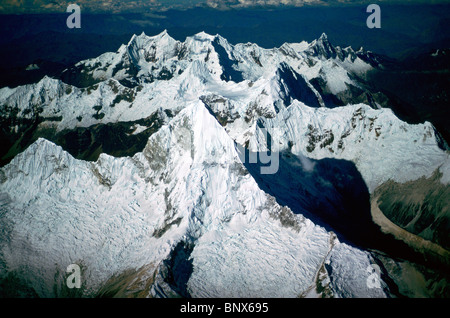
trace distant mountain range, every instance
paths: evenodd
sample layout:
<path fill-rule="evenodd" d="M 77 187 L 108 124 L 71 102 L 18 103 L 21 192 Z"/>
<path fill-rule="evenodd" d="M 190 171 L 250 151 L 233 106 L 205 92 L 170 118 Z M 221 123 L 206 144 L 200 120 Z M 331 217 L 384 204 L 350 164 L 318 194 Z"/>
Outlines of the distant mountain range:
<path fill-rule="evenodd" d="M 448 112 L 449 56 L 442 53 L 450 47 L 450 34 L 447 27 L 450 11 L 447 5 L 395 5 L 382 3 L 382 29 L 368 29 L 365 23 L 368 14 L 364 5 L 328 7 L 324 6 L 266 10 L 245 9 L 222 11 L 204 8 L 195 8 L 183 11 L 173 10 L 162 12 L 123 14 L 94 14 L 82 13 L 82 29 L 67 29 L 66 23 L 67 14 L 3 15 L 0 21 L 0 87 L 34 83 L 46 76 L 59 77 L 62 72 L 79 61 L 115 50 L 135 33 L 157 34 L 166 28 L 176 40 L 184 41 L 187 36 L 204 30 L 211 34 L 220 34 L 233 44 L 251 42 L 265 48 L 280 47 L 285 42 L 313 41 L 325 32 L 333 43 L 342 47 L 351 46 L 357 50 L 362 46 L 365 51 L 384 55 L 384 70 L 376 69 L 370 72 L 372 90 L 381 92 L 390 98 L 392 108 L 397 116 L 411 123 L 418 123 L 428 120 L 438 129 L 446 141 L 450 142 L 450 131 L 446 122 Z M 389 64 L 387 56 L 394 59 Z M 439 49 L 440 55 L 433 56 Z"/>

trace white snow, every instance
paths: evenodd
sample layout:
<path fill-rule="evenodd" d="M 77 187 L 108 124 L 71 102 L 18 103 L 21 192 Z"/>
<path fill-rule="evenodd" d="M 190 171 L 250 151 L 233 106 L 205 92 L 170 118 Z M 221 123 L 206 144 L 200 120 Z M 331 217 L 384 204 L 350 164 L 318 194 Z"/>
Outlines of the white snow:
<path fill-rule="evenodd" d="M 386 283 L 382 280 L 381 273 L 375 271 L 374 275 L 371 271 L 377 268 L 375 263 L 369 253 L 353 248 L 347 244 L 339 242 L 333 248 L 325 263 L 327 267 L 332 268 L 330 276 L 330 284 L 333 291 L 333 297 L 342 298 L 384 298 L 388 296 L 385 291 L 387 287 Z M 379 286 L 369 281 L 371 274 L 379 281 Z"/>
<path fill-rule="evenodd" d="M 280 208 L 276 203 L 267 205 L 267 195 L 259 189 L 249 174 L 240 175 L 239 169 L 244 169 L 234 149 L 234 143 L 200 102 L 186 108 L 172 122 L 150 138 L 146 149 L 132 158 L 115 158 L 102 154 L 95 164 L 74 159 L 59 147 L 43 139 L 39 140 L 1 170 L 8 180 L 1 186 L 2 200 L 2 227 L 10 230 L 10 237 L 0 242 L 2 258 L 10 271 L 26 268 L 26 276 L 36 288 L 40 296 L 52 296 L 55 273 L 64 271 L 68 264 L 81 262 L 85 268 L 85 283 L 88 291 L 95 290 L 111 276 L 129 269 L 137 269 L 148 264 L 157 264 L 167 257 L 172 247 L 183 237 L 198 240 L 193 253 L 195 269 L 189 284 L 194 296 L 224 296 L 233 291 L 248 295 L 276 293 L 275 284 L 286 286 L 278 295 L 295 296 L 313 276 L 328 247 L 326 231 L 307 221 L 300 235 L 282 228 L 280 224 L 268 217 L 267 211 Z M 274 248 L 273 257 L 264 261 L 258 271 L 239 282 L 232 272 L 223 272 L 223 285 L 218 284 L 213 269 L 219 269 L 229 252 L 242 261 L 232 265 L 245 268 L 250 260 L 260 261 L 267 252 L 265 244 Z M 170 227 L 160 239 L 152 236 L 155 230 L 164 226 L 167 219 L 182 218 L 181 224 Z M 270 281 L 258 287 L 260 274 L 271 277 Z M 158 154 L 165 156 L 163 166 L 154 165 Z M 224 163 L 214 161 L 219 152 Z M 287 252 L 280 255 L 276 251 L 282 248 Z M 160 147 L 166 148 L 167 152 L 159 153 Z M 230 284 L 234 286 L 233 290 L 226 287 Z M 239 248 L 241 256 L 233 248 Z M 166 198 L 166 189 L 171 194 Z M 171 211 L 167 210 L 170 201 Z"/>
<path fill-rule="evenodd" d="M 191 255 L 194 270 L 188 282 L 188 289 L 193 297 L 219 297 L 236 296 L 259 297 L 297 297 L 311 285 L 330 248 L 330 234 L 307 219 L 297 215 L 300 231 L 285 227 L 273 216 L 281 207 L 261 190 L 239 160 L 233 141 L 199 101 L 187 107 L 170 122 L 151 137 L 143 152 L 131 158 L 114 158 L 103 153 L 95 164 L 76 160 L 59 147 L 41 138 L 1 170 L 6 180 L 1 186 L 2 229 L 8 229 L 9 236 L 0 242 L 1 256 L 9 271 L 21 270 L 40 296 L 53 296 L 53 284 L 64 284 L 54 279 L 71 263 L 82 263 L 84 268 L 84 282 L 87 292 L 95 292 L 110 277 L 131 269 L 138 269 L 150 264 L 161 264 L 179 240 L 195 241 L 195 247 Z M 172 225 L 159 237 L 154 236 L 155 231 L 165 227 L 168 221 L 182 218 L 178 225 Z"/>
<path fill-rule="evenodd" d="M 139 134 L 144 131 L 148 128 L 147 126 L 143 126 L 138 124 L 136 124 L 131 127 L 133 130 L 132 135 L 136 135 Z"/>
<path fill-rule="evenodd" d="M 27 118 L 34 114 L 33 106 L 38 105 L 44 106 L 40 117 L 62 117 L 61 121 L 47 122 L 43 124 L 56 126 L 58 130 L 90 126 L 97 123 L 108 123 L 120 121 L 132 121 L 149 116 L 158 108 L 180 110 L 186 107 L 186 102 L 197 98 L 206 92 L 212 92 L 230 99 L 242 115 L 252 105 L 256 104 L 264 110 L 282 97 L 279 87 L 283 87 L 283 83 L 274 77 L 281 63 L 285 63 L 308 80 L 321 76 L 327 83 L 331 92 L 336 93 L 346 89 L 346 84 L 356 84 L 348 77 L 348 72 L 364 72 L 371 67 L 358 58 L 354 61 L 324 60 L 310 56 L 308 50 L 314 43 L 309 44 L 305 42 L 285 44 L 279 48 L 265 49 L 250 43 L 232 45 L 225 39 L 219 35 L 212 36 L 202 32 L 187 38 L 184 42 L 176 41 L 165 31 L 155 36 L 134 35 L 127 45 L 122 45 L 117 52 L 107 52 L 98 57 L 77 63 L 77 67 L 85 67 L 84 71 L 101 82 L 93 86 L 85 89 L 73 87 L 45 76 L 39 83 L 19 87 L 13 90 L 6 88 L 0 89 L 0 102 L 3 112 L 12 107 L 19 110 L 18 116 Z M 127 77 L 126 71 L 132 64 L 139 69 L 138 78 L 150 76 L 158 77 L 162 70 L 168 70 L 173 76 L 170 80 L 156 80 L 151 83 L 141 83 L 142 89 L 128 89 L 117 82 Z M 239 72 L 244 80 L 239 83 L 225 82 L 220 79 L 224 68 L 229 67 L 231 72 Z M 114 103 L 115 95 L 128 95 L 133 94 L 132 102 L 123 100 L 119 103 Z M 103 117 L 98 119 L 92 116 L 97 112 L 92 108 L 100 106 Z M 233 65 L 224 67 L 224 59 L 229 59 Z M 314 65 L 310 66 L 305 62 L 307 58 L 314 61 Z"/>
<path fill-rule="evenodd" d="M 448 184 L 449 166 L 450 158 L 448 153 L 439 148 L 434 133 L 432 125 L 428 121 L 423 124 L 411 125 L 404 122 L 397 118 L 390 109 L 373 109 L 364 104 L 352 105 L 330 109 L 326 108 L 311 108 L 296 100 L 292 105 L 278 113 L 274 119 L 264 119 L 264 125 L 273 138 L 274 151 L 281 151 L 287 149 L 289 141 L 293 142 L 292 153 L 315 159 L 330 158 L 343 159 L 351 161 L 356 165 L 371 192 L 378 186 L 390 179 L 400 182 L 404 182 L 418 179 L 423 176 L 430 177 L 437 168 L 443 173 L 442 182 Z M 255 151 L 264 147 L 266 140 L 256 140 L 257 134 L 250 140 L 250 148 Z M 312 142 L 313 148 L 312 152 L 310 146 L 311 135 L 323 140 Z M 311 133 L 309 126 L 313 127 L 316 131 Z M 329 143 L 323 146 L 328 137 Z M 334 138 L 329 138 L 331 132 Z"/>

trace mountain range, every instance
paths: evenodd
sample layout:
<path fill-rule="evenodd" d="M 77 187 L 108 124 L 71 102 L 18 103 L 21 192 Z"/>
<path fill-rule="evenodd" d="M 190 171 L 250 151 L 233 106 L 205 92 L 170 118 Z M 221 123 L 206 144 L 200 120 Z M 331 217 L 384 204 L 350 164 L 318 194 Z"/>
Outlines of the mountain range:
<path fill-rule="evenodd" d="M 325 33 L 312 42 L 288 43 L 268 50 L 253 43 L 230 44 L 224 37 L 201 32 L 178 42 L 165 31 L 155 36 L 135 35 L 116 51 L 78 62 L 54 78 L 46 76 L 37 83 L 0 89 L 1 152 L 0 187 L 0 290 L 3 295 L 50 297 L 70 296 L 173 297 L 448 297 L 450 161 L 447 143 L 435 126 L 427 121 L 411 124 L 399 119 L 393 111 L 391 97 L 374 88 L 369 72 L 388 68 L 391 61 L 370 51 L 332 45 Z M 82 288 L 70 290 L 65 283 L 66 267 L 77 263 L 82 269 Z M 380 269 L 378 287 L 367 283 L 375 268 Z"/>

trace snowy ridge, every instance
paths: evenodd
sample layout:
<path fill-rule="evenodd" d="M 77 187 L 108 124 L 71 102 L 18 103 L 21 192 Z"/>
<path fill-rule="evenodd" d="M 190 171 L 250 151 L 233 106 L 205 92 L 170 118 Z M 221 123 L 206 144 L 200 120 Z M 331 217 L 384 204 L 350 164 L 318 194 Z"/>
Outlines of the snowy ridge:
<path fill-rule="evenodd" d="M 389 179 L 402 182 L 418 179 L 423 176 L 430 177 L 435 170 L 439 169 L 442 174 L 441 183 L 448 184 L 450 172 L 448 168 L 450 160 L 449 154 L 439 148 L 433 127 L 428 121 L 423 124 L 410 125 L 398 119 L 390 109 L 381 109 L 375 110 L 364 104 L 354 105 L 331 109 L 309 107 L 300 102 L 296 101 L 291 105 L 278 113 L 275 118 L 261 119 L 262 125 L 272 137 L 273 151 L 282 151 L 288 149 L 293 153 L 314 159 L 330 158 L 345 159 L 353 162 L 361 173 L 368 187 L 370 192 Z M 266 148 L 266 140 L 262 134 L 254 134 L 250 141 L 249 148 L 253 151 Z"/>
<path fill-rule="evenodd" d="M 38 83 L 12 89 L 4 88 L 0 90 L 1 113 L 5 116 L 14 114 L 20 118 L 26 118 L 38 114 L 42 118 L 49 118 L 42 124 L 57 126 L 59 130 L 77 127 L 87 127 L 97 123 L 112 123 L 120 121 L 131 121 L 151 115 L 155 110 L 161 107 L 179 110 L 187 106 L 182 102 L 191 95 L 197 96 L 207 83 L 211 83 L 206 90 L 220 95 L 224 88 L 231 93 L 241 109 L 259 106 L 260 95 L 267 95 L 271 104 L 282 102 L 290 92 L 282 89 L 268 90 L 264 86 L 284 86 L 282 78 L 273 76 L 281 70 L 291 69 L 295 76 L 305 80 L 303 84 L 294 82 L 290 90 L 302 90 L 298 86 L 307 86 L 312 95 L 303 101 L 312 107 L 318 103 L 309 104 L 312 99 L 319 99 L 321 107 L 325 105 L 318 92 L 309 81 L 320 78 L 327 84 L 326 91 L 337 93 L 347 89 L 347 85 L 359 85 L 349 78 L 350 73 L 364 72 L 372 67 L 354 55 L 337 55 L 328 59 L 315 55 L 316 43 L 285 44 L 279 48 L 271 49 L 263 49 L 254 44 L 240 44 L 232 45 L 220 35 L 211 36 L 203 32 L 187 38 L 184 42 L 176 41 L 165 31 L 156 36 L 134 35 L 127 45 L 122 45 L 117 52 L 106 53 L 96 58 L 77 63 L 74 68 L 63 73 L 62 79 L 80 78 L 77 82 L 87 84 L 76 87 L 46 77 Z"/>

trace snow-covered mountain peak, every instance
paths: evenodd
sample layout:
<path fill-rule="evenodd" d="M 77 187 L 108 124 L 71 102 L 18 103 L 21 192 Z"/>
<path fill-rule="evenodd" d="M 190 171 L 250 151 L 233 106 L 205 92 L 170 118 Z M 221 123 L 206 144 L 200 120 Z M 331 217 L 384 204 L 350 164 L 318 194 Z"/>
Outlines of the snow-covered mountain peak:
<path fill-rule="evenodd" d="M 128 53 L 132 62 L 141 69 L 145 69 L 148 73 L 152 63 L 160 61 L 165 61 L 175 56 L 176 52 L 176 47 L 180 43 L 168 35 L 167 31 L 165 31 L 155 36 L 148 37 L 143 33 L 138 36 L 133 36 L 128 45 Z"/>
<path fill-rule="evenodd" d="M 343 49 L 331 47 L 325 34 L 309 45 L 305 42 L 285 44 L 279 48 L 265 49 L 255 44 L 231 44 L 223 37 L 202 32 L 186 38 L 184 42 L 174 40 L 166 31 L 154 36 L 134 35 L 127 45 L 121 46 L 117 52 L 106 53 L 96 58 L 80 62 L 63 73 L 60 80 L 46 77 L 36 84 L 12 89 L 5 88 L 0 91 L 0 105 L 4 115 L 30 119 L 39 117 L 38 125 L 39 129 L 55 128 L 58 133 L 65 129 L 126 122 L 131 127 L 140 127 L 139 133 L 152 125 L 136 121 L 146 120 L 162 109 L 175 114 L 191 103 L 200 100 L 206 104 L 233 138 L 242 145 L 247 142 L 253 125 L 261 118 L 272 118 L 281 110 L 297 100 L 311 107 L 334 107 L 354 103 L 366 103 L 375 108 L 381 104 L 357 77 L 372 67 L 357 57 L 350 48 Z M 325 58 L 316 54 L 312 48 L 319 49 L 324 52 L 334 50 L 336 57 Z M 11 131 L 20 131 L 20 127 L 10 127 Z"/>
<path fill-rule="evenodd" d="M 328 37 L 326 33 L 324 31 L 319 38 L 318 41 L 322 42 L 326 42 L 328 41 Z"/>
<path fill-rule="evenodd" d="M 324 48 L 330 48 L 330 50 L 333 46 L 330 42 L 328 37 L 326 33 L 322 33 L 318 39 L 312 41 L 311 46 L 318 45 L 316 46 L 320 46 Z"/>
<path fill-rule="evenodd" d="M 201 41 L 203 40 L 214 41 L 215 39 L 218 35 L 212 35 L 207 33 L 203 31 L 202 31 L 192 36 L 195 40 Z"/>
<path fill-rule="evenodd" d="M 225 131 L 213 115 L 206 109 L 204 104 L 199 100 L 191 103 L 185 108 L 167 125 L 162 127 L 156 134 L 151 136 L 143 152 L 149 161 L 151 166 L 157 165 L 166 169 L 168 162 L 159 162 L 159 158 L 164 155 L 167 158 L 173 157 L 175 165 L 181 159 L 176 156 L 182 156 L 184 163 L 193 168 L 200 168 L 203 164 L 216 165 L 233 165 L 239 162 L 238 155 L 236 151 L 234 142 Z"/>
<path fill-rule="evenodd" d="M 336 56 L 336 51 L 335 47 L 331 44 L 326 34 L 322 32 L 322 34 L 318 39 L 311 42 L 309 49 L 314 55 L 320 58 L 326 59 L 335 58 Z"/>
<path fill-rule="evenodd" d="M 351 48 L 342 49 L 332 46 L 325 35 L 310 43 L 304 41 L 299 43 L 285 43 L 280 48 L 264 49 L 253 43 L 231 45 L 226 39 L 219 35 L 212 35 L 202 32 L 187 37 L 184 42 L 174 40 L 166 31 L 154 36 L 140 35 L 134 35 L 126 46 L 122 45 L 116 53 L 106 53 L 96 58 L 77 63 L 74 68 L 66 70 L 62 75 L 62 80 L 80 87 L 85 87 L 93 85 L 111 78 L 115 78 L 128 88 L 157 81 L 174 81 L 197 60 L 205 63 L 212 77 L 222 81 L 239 83 L 246 81 L 253 83 L 263 79 L 269 80 L 277 69 L 280 63 L 286 63 L 296 72 L 300 74 L 313 85 L 319 94 L 328 92 L 337 93 L 346 91 L 351 95 L 364 93 L 361 89 L 351 90 L 345 85 L 360 86 L 349 78 L 355 76 L 360 76 L 372 68 L 369 64 L 358 58 Z M 340 104 L 346 104 L 347 100 L 343 100 Z M 325 102 L 322 104 L 327 106 L 331 103 Z M 342 94 L 344 99 L 346 95 Z"/>
<path fill-rule="evenodd" d="M 129 45 L 131 45 L 136 40 L 143 42 L 148 41 L 157 41 L 162 40 L 166 38 L 171 38 L 171 37 L 166 29 L 164 30 L 158 34 L 154 35 L 146 35 L 144 31 L 140 34 L 133 34 L 128 44 Z"/>

